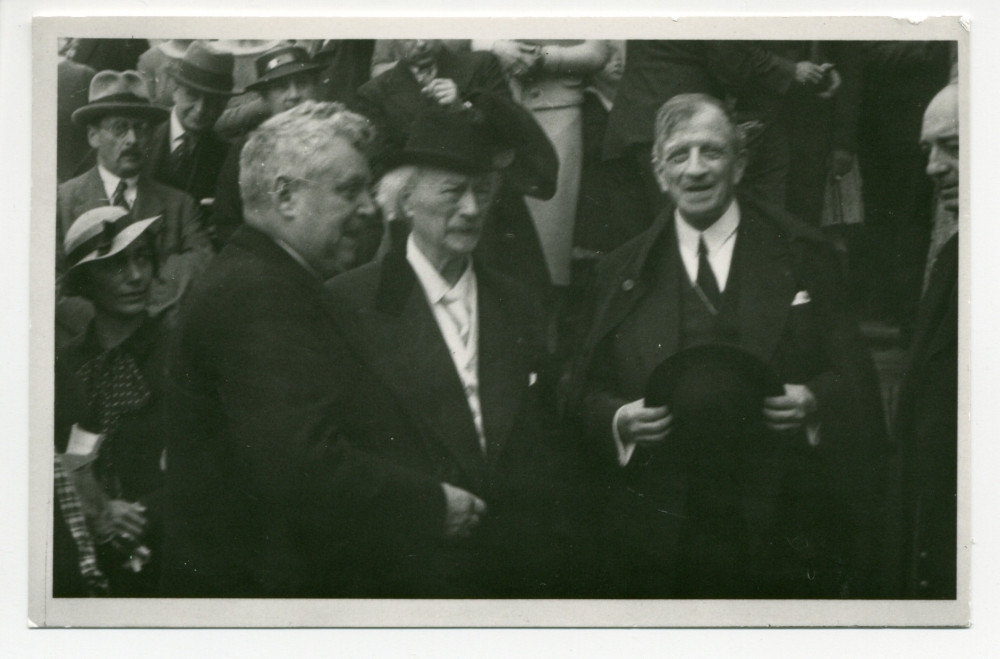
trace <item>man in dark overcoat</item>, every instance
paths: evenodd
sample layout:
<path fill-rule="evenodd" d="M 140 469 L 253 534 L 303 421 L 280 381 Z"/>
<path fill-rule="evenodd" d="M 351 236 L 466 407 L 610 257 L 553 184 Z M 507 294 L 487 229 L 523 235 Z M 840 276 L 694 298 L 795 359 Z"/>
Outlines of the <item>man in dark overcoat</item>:
<path fill-rule="evenodd" d="M 439 479 L 405 465 L 393 463 L 348 441 L 359 433 L 350 420 L 361 375 L 335 324 L 336 310 L 328 301 L 322 282 L 350 265 L 362 216 L 371 211 L 368 164 L 363 152 L 372 139 L 368 122 L 337 104 L 307 102 L 262 124 L 249 140 L 241 155 L 241 183 L 247 222 L 213 261 L 182 315 L 169 365 L 167 404 L 168 419 L 163 595 L 176 596 L 250 597 L 361 596 L 367 593 L 357 562 L 368 556 L 370 546 L 388 546 L 394 537 L 440 536 L 446 534 L 446 492 Z M 454 487 L 448 494 L 455 510 L 449 518 L 458 529 L 469 523 L 475 497 Z"/>
<path fill-rule="evenodd" d="M 381 594 L 398 597 L 551 597 L 586 591 L 595 574 L 584 567 L 588 558 L 584 517 L 574 453 L 555 417 L 540 314 L 534 291 L 483 264 L 474 255 L 504 159 L 487 129 L 474 121 L 472 110 L 429 113 L 417 119 L 401 157 L 408 172 L 399 208 L 412 228 L 406 240 L 396 245 L 381 259 L 333 279 L 328 285 L 338 306 L 350 311 L 344 331 L 372 377 L 357 384 L 365 431 L 355 440 L 390 461 L 472 493 L 482 502 L 474 524 L 456 540 L 404 538 L 372 557 L 383 565 Z"/>
<path fill-rule="evenodd" d="M 832 251 L 807 235 L 792 235 L 771 220 L 775 210 L 734 196 L 746 162 L 739 135 L 721 102 L 704 94 L 684 94 L 664 104 L 657 117 L 654 167 L 661 186 L 673 201 L 649 230 L 610 255 L 598 274 L 596 314 L 569 394 L 594 463 L 605 465 L 609 488 L 618 488 L 619 500 L 611 504 L 613 559 L 623 558 L 625 595 L 641 597 L 825 597 L 863 594 L 869 577 L 865 560 L 877 506 L 878 453 L 885 438 L 875 370 L 845 309 Z M 685 459 L 677 450 L 693 437 L 691 427 L 679 427 L 669 406 L 647 406 L 644 400 L 647 381 L 654 368 L 682 349 L 703 344 L 737 345 L 771 368 L 783 384 L 784 394 L 762 399 L 757 412 L 737 425 L 763 423 L 754 448 L 720 453 L 724 459 L 707 465 L 697 458 L 710 448 L 688 447 L 695 459 Z M 711 520 L 702 513 L 706 497 L 716 499 Z"/>

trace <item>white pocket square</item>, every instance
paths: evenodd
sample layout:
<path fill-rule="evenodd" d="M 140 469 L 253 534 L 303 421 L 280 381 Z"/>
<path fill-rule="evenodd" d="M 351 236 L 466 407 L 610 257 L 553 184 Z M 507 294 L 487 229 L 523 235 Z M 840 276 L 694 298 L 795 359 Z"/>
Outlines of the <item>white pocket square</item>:
<path fill-rule="evenodd" d="M 537 372 L 531 372 L 529 375 L 528 382 L 528 386 L 530 387 L 535 385 L 537 381 L 538 377 Z"/>
<path fill-rule="evenodd" d="M 802 290 L 797 292 L 790 306 L 795 306 L 807 304 L 811 302 L 811 298 L 807 290 Z"/>

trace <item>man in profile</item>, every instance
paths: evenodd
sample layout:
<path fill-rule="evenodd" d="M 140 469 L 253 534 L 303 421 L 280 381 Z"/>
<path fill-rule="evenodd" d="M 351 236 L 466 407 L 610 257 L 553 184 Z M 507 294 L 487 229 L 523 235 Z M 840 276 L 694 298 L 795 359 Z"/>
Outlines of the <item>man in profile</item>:
<path fill-rule="evenodd" d="M 393 532 L 414 538 L 440 535 L 468 526 L 474 512 L 472 495 L 443 487 L 440 478 L 386 460 L 347 441 L 359 433 L 349 416 L 356 405 L 351 397 L 361 376 L 336 327 L 336 311 L 327 300 L 322 281 L 348 268 L 353 261 L 361 219 L 371 212 L 369 169 L 364 153 L 373 138 L 368 122 L 337 104 L 306 102 L 267 121 L 252 134 L 241 154 L 240 178 L 246 221 L 214 260 L 184 310 L 169 368 L 166 514 L 163 594 L 169 596 L 252 597 L 357 596 L 359 573 L 347 557 L 365 553 L 364 539 L 378 545 L 387 519 L 394 520 Z"/>

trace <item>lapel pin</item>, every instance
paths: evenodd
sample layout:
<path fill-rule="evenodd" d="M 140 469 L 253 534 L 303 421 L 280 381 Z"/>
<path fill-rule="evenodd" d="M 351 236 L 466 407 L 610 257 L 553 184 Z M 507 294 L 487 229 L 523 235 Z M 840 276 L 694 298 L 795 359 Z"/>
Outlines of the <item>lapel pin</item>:
<path fill-rule="evenodd" d="M 635 287 L 635 283 L 633 279 L 625 279 L 621 285 L 621 289 L 625 292 L 629 292 Z"/>

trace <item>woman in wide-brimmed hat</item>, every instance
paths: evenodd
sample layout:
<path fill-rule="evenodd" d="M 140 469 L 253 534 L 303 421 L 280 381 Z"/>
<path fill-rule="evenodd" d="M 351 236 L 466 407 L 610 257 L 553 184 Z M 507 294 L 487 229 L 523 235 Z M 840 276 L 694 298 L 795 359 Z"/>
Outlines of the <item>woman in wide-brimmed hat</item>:
<path fill-rule="evenodd" d="M 80 505 L 60 501 L 64 520 L 73 533 L 75 550 L 61 556 L 76 554 L 81 573 L 96 566 L 109 580 L 111 595 L 155 596 L 158 578 L 156 567 L 159 530 L 158 501 L 162 481 L 163 447 L 161 409 L 166 328 L 161 320 L 147 313 L 147 298 L 158 267 L 149 230 L 160 218 L 134 219 L 124 207 L 99 207 L 82 214 L 68 230 L 64 243 L 69 268 L 59 284 L 66 292 L 89 299 L 96 312 L 85 332 L 58 351 L 56 357 L 55 436 L 58 461 L 70 484 L 61 491 L 77 494 Z"/>

